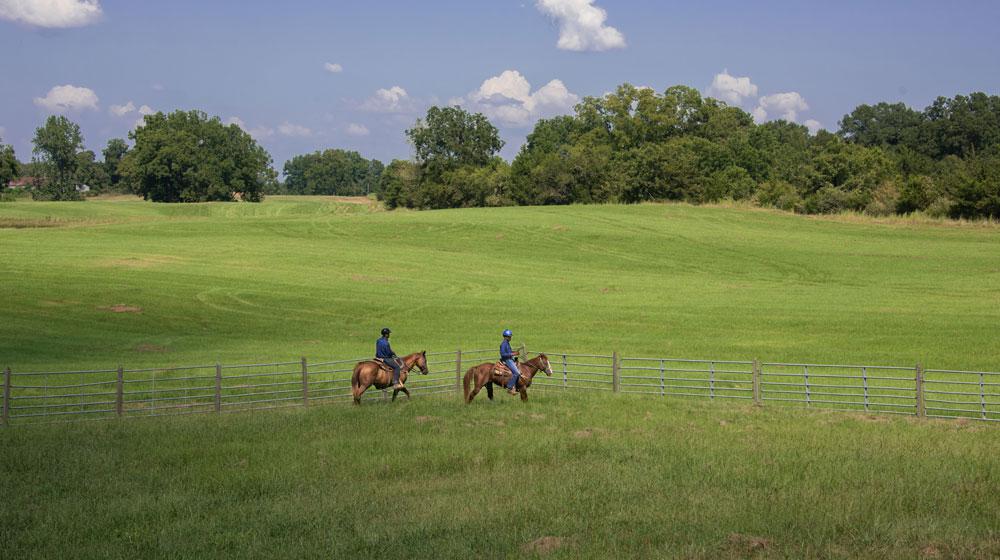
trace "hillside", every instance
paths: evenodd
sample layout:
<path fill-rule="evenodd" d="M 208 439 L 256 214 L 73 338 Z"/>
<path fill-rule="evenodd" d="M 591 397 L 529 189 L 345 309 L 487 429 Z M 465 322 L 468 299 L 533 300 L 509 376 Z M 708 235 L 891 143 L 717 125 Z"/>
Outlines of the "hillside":
<path fill-rule="evenodd" d="M 617 350 L 635 355 L 913 365 L 917 360 L 933 367 L 998 369 L 1000 346 L 994 328 L 1000 321 L 1000 230 L 996 226 L 808 218 L 770 211 L 679 205 L 585 206 L 382 212 L 373 207 L 321 198 L 274 197 L 262 204 L 157 205 L 133 200 L 91 201 L 73 204 L 25 202 L 0 204 L 0 277 L 4 278 L 4 320 L 0 322 L 0 362 L 16 369 L 182 364 L 367 355 L 382 325 L 393 326 L 398 351 L 493 346 L 502 327 L 514 329 L 515 341 L 533 348 L 588 352 Z"/>

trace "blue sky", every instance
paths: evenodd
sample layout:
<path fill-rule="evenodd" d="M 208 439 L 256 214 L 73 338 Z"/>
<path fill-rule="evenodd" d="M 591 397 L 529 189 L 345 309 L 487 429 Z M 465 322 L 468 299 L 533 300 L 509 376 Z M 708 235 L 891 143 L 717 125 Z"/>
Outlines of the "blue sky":
<path fill-rule="evenodd" d="M 752 111 L 761 120 L 783 117 L 836 131 L 838 120 L 860 103 L 901 101 L 921 110 L 938 95 L 1000 91 L 1000 1 L 841 0 L 837 2 L 708 0 L 699 2 L 600 0 L 440 1 L 411 2 L 247 1 L 0 0 L 0 134 L 22 160 L 30 159 L 32 133 L 49 114 L 64 114 L 81 125 L 88 148 L 99 151 L 110 137 L 125 137 L 144 110 L 199 109 L 245 127 L 272 155 L 278 168 L 293 155 L 328 148 L 349 148 L 384 161 L 411 156 L 403 132 L 432 104 L 458 103 L 491 116 L 507 143 L 502 155 L 513 157 L 537 118 L 568 112 L 582 96 L 601 95 L 625 81 L 661 91 L 671 85 L 686 84 Z"/>

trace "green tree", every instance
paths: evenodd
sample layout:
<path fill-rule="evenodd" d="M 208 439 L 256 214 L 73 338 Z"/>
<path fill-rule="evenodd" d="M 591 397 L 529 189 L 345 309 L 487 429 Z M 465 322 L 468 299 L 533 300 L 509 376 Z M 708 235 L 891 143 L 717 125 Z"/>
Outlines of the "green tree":
<path fill-rule="evenodd" d="M 7 188 L 8 183 L 20 175 L 20 165 L 16 157 L 13 146 L 3 144 L 0 137 L 0 191 Z"/>
<path fill-rule="evenodd" d="M 423 120 L 418 119 L 414 127 L 405 132 L 414 149 L 417 162 L 421 165 L 423 173 L 422 180 L 434 182 L 440 180 L 444 172 L 466 165 L 479 166 L 487 166 L 504 145 L 495 126 L 481 113 L 471 114 L 460 107 L 434 107 L 429 108 Z"/>
<path fill-rule="evenodd" d="M 116 190 L 122 190 L 122 181 L 123 177 L 120 168 L 121 162 L 129 150 L 128 144 L 124 139 L 118 138 L 111 138 L 102 152 L 104 162 L 103 163 L 104 170 L 107 175 L 110 188 Z"/>
<path fill-rule="evenodd" d="M 409 161 L 396 159 L 392 161 L 385 169 L 380 177 L 379 195 L 389 209 L 399 207 L 418 207 L 417 194 L 420 183 L 420 169 L 418 164 Z"/>
<path fill-rule="evenodd" d="M 145 199 L 160 202 L 189 202 L 242 200 L 258 202 L 262 199 L 264 189 L 276 176 L 271 166 L 271 156 L 236 124 L 226 125 L 217 117 L 210 118 L 202 111 L 176 111 L 167 115 L 160 113 L 145 116 L 145 124 L 129 134 L 135 145 L 121 163 L 125 176 Z"/>
<path fill-rule="evenodd" d="M 294 194 L 313 194 L 350 196 L 366 194 L 376 189 L 383 166 L 376 160 L 367 160 L 356 152 L 338 149 L 332 149 L 319 152 L 295 156 L 284 164 L 283 171 L 288 192 Z"/>
<path fill-rule="evenodd" d="M 77 185 L 89 187 L 94 192 L 101 192 L 108 189 L 111 185 L 109 177 L 103 165 L 97 162 L 95 153 L 90 150 L 84 150 L 77 154 L 77 171 L 75 177 L 75 181 Z"/>
<path fill-rule="evenodd" d="M 40 198 L 52 200 L 78 200 L 80 196 L 76 189 L 77 174 L 80 164 L 79 154 L 83 147 L 83 139 L 79 126 L 63 116 L 50 116 L 42 127 L 37 129 L 33 140 L 34 146 L 33 153 L 42 173 L 43 184 L 35 189 L 35 195 Z"/>
<path fill-rule="evenodd" d="M 919 112 L 911 109 L 902 103 L 891 104 L 887 103 L 879 103 L 873 106 L 862 104 L 849 114 L 844 116 L 840 123 L 839 135 L 846 140 L 863 145 L 884 147 L 897 146 L 914 146 L 919 136 L 919 129 L 924 125 L 924 116 Z"/>

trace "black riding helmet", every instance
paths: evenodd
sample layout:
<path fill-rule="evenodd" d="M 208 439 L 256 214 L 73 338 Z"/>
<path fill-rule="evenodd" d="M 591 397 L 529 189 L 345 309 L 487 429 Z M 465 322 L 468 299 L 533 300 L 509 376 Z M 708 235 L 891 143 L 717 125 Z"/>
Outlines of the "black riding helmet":
<path fill-rule="evenodd" d="M 380 331 L 383 336 L 388 335 L 392 332 L 391 331 L 389 328 L 384 328 Z"/>

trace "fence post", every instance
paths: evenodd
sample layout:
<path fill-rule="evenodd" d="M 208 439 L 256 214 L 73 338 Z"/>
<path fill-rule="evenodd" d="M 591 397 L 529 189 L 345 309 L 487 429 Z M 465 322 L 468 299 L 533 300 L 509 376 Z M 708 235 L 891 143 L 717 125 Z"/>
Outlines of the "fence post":
<path fill-rule="evenodd" d="M 568 365 L 567 360 L 567 356 L 564 352 L 562 355 L 563 377 L 563 384 L 564 390 L 568 385 L 568 376 L 567 378 L 568 372 L 567 367 Z"/>
<path fill-rule="evenodd" d="M 462 353 L 460 348 L 456 350 L 456 387 L 457 391 L 460 395 L 463 394 L 462 381 Z"/>
<path fill-rule="evenodd" d="M 124 383 L 123 366 L 119 365 L 117 371 L 116 396 L 116 415 L 120 418 L 123 414 L 124 388 Z"/>
<path fill-rule="evenodd" d="M 916 402 L 916 415 L 923 418 L 926 414 L 924 399 L 923 382 L 923 367 L 918 363 L 915 368 L 915 380 Z"/>
<path fill-rule="evenodd" d="M 752 364 L 752 391 L 753 401 L 755 405 L 761 405 L 761 369 L 759 360 L 755 358 Z"/>
<path fill-rule="evenodd" d="M 613 392 L 620 392 L 620 371 L 618 351 L 614 351 L 612 357 L 613 361 L 612 365 L 613 383 Z"/>
<path fill-rule="evenodd" d="M 306 357 L 301 357 L 302 383 L 303 405 L 308 406 L 309 402 L 308 379 L 308 374 L 307 361 Z"/>
<path fill-rule="evenodd" d="M 222 376 L 222 371 L 221 364 L 217 363 L 216 365 L 215 390 L 215 412 L 221 412 L 221 398 Z"/>
<path fill-rule="evenodd" d="M 3 391 L 2 410 L 2 422 L 4 426 L 8 425 L 9 419 L 10 402 L 11 382 L 12 373 L 10 368 L 8 366 L 4 371 Z"/>

